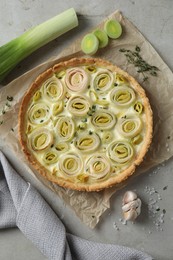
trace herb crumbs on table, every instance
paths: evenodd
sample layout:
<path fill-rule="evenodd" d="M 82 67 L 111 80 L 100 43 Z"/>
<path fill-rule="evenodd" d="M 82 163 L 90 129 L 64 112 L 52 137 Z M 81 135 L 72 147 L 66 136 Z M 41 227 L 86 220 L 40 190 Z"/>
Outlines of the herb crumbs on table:
<path fill-rule="evenodd" d="M 13 102 L 13 97 L 11 96 L 7 96 L 7 100 L 11 102 L 12 100 Z"/>
<path fill-rule="evenodd" d="M 165 208 L 164 210 L 163 208 L 163 214 L 167 213 L 166 212 Z"/>
<path fill-rule="evenodd" d="M 167 184 L 163 189 L 163 190 L 167 190 L 168 186 Z"/>
<path fill-rule="evenodd" d="M 118 51 L 123 52 L 126 57 L 127 61 L 129 64 L 133 64 L 136 68 L 138 73 L 141 73 L 143 76 L 143 82 L 147 81 L 149 79 L 148 74 L 152 76 L 158 76 L 158 73 L 159 69 L 155 66 L 151 65 L 143 59 L 140 53 L 141 50 L 139 46 L 136 46 L 134 51 L 123 48 Z"/>

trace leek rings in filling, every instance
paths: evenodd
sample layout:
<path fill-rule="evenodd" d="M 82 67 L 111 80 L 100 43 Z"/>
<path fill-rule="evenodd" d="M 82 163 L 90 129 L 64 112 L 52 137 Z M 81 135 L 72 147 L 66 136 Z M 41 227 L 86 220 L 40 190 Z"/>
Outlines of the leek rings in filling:
<path fill-rule="evenodd" d="M 120 134 L 121 134 L 125 137 L 130 137 L 130 138 L 135 136 L 139 133 L 141 132 L 142 128 L 142 122 L 140 118 L 138 117 L 132 117 L 134 116 L 127 118 L 121 118 L 119 122 L 118 127 Z"/>
<path fill-rule="evenodd" d="M 32 149 L 36 151 L 40 151 L 44 150 L 52 145 L 53 141 L 53 136 L 52 131 L 51 133 L 48 129 L 44 128 L 40 128 L 36 130 L 32 132 L 32 133 L 29 138 L 30 138 L 31 144 Z"/>
<path fill-rule="evenodd" d="M 56 163 L 58 160 L 58 156 L 56 152 L 50 151 L 46 153 L 45 153 L 43 157 L 43 162 L 44 160 L 45 164 L 50 165 Z"/>
<path fill-rule="evenodd" d="M 73 69 L 68 69 L 66 74 L 65 81 L 66 84 L 68 89 L 71 91 L 76 92 L 82 92 L 88 87 L 89 83 L 89 75 L 84 69 L 80 68 L 71 68 Z"/>
<path fill-rule="evenodd" d="M 69 112 L 70 111 L 73 115 L 79 116 L 83 116 L 86 115 L 89 110 L 90 106 L 91 106 L 89 100 L 84 96 L 74 96 L 69 99 L 67 108 Z"/>
<path fill-rule="evenodd" d="M 133 107 L 135 111 L 139 114 L 141 114 L 143 111 L 143 106 L 141 102 L 137 101 L 134 105 L 134 107 Z"/>
<path fill-rule="evenodd" d="M 134 90 L 133 90 L 129 87 L 124 86 L 120 86 L 115 88 L 111 91 L 110 95 L 111 101 L 117 106 L 123 107 L 127 107 L 131 105 L 134 101 L 135 99 L 135 94 Z"/>
<path fill-rule="evenodd" d="M 42 92 L 38 91 L 34 94 L 33 99 L 34 103 L 35 102 L 39 100 L 40 99 L 42 94 L 40 93 Z"/>
<path fill-rule="evenodd" d="M 108 148 L 108 155 L 111 160 L 117 164 L 126 164 L 133 158 L 134 154 L 134 149 L 130 143 L 127 141 L 123 140 L 121 141 L 115 141 L 110 144 Z"/>
<path fill-rule="evenodd" d="M 55 116 L 62 112 L 64 108 L 64 102 L 62 101 L 57 101 L 53 106 L 52 112 L 53 116 Z"/>
<path fill-rule="evenodd" d="M 98 71 L 95 76 L 92 82 L 92 85 L 95 90 L 99 92 L 99 94 L 104 94 L 106 92 L 112 87 L 113 83 L 114 80 L 113 75 L 109 70 L 101 70 L 103 71 Z"/>
<path fill-rule="evenodd" d="M 77 139 L 75 143 L 76 148 L 81 151 L 85 153 L 89 152 L 93 152 L 94 151 L 99 147 L 100 143 L 100 139 L 98 135 L 94 133 L 90 134 L 86 133 L 87 134 L 83 134 L 79 137 Z"/>
<path fill-rule="evenodd" d="M 59 162 L 59 166 L 60 174 L 63 175 L 70 176 L 74 176 L 78 175 L 82 172 L 83 168 L 83 165 L 82 160 L 78 154 L 72 153 L 67 153 L 60 158 Z"/>
<path fill-rule="evenodd" d="M 50 101 L 55 102 L 60 100 L 64 98 L 66 92 L 64 87 L 62 83 L 56 76 L 52 76 L 52 77 L 48 79 L 44 82 L 42 86 L 43 90 L 44 97 Z"/>
<path fill-rule="evenodd" d="M 118 85 L 123 85 L 128 83 L 128 81 L 123 75 L 117 74 L 116 75 L 116 81 Z"/>
<path fill-rule="evenodd" d="M 67 141 L 68 141 L 73 137 L 75 129 L 75 125 L 71 117 L 61 116 L 63 117 L 59 117 L 55 127 L 56 129 L 57 134 L 60 139 L 60 140 Z"/>
<path fill-rule="evenodd" d="M 58 142 L 60 143 L 56 144 L 55 149 L 59 152 L 67 152 L 69 148 L 69 145 L 65 142 Z"/>
<path fill-rule="evenodd" d="M 97 153 L 89 158 L 86 163 L 86 171 L 89 175 L 91 178 L 96 179 L 100 179 L 104 178 L 107 174 L 110 174 L 111 170 L 111 165 L 108 158 L 105 155 Z"/>
<path fill-rule="evenodd" d="M 32 106 L 31 106 L 28 112 L 28 116 L 31 123 L 36 124 L 42 124 L 47 122 L 50 118 L 50 110 L 49 106 L 43 103 L 36 103 Z"/>
<path fill-rule="evenodd" d="M 104 111 L 105 110 L 100 110 L 96 112 L 95 112 L 93 116 L 92 117 L 91 121 L 94 126 L 101 129 L 110 129 L 115 125 L 116 121 L 116 117 L 110 112 Z"/>

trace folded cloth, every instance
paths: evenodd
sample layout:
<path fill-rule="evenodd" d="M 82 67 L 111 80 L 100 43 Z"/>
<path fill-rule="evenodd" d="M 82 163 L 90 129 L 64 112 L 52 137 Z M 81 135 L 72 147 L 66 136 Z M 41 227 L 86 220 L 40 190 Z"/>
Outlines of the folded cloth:
<path fill-rule="evenodd" d="M 21 178 L 11 166 L 0 150 L 1 171 L 0 174 L 0 228 L 16 226 L 22 231 L 25 236 L 33 242 L 48 259 L 57 260 L 73 260 L 71 259 L 80 260 L 119 260 L 151 260 L 152 257 L 144 253 L 131 248 L 115 245 L 105 244 L 89 241 L 67 233 L 64 226 L 55 213 L 41 196 L 31 185 Z"/>

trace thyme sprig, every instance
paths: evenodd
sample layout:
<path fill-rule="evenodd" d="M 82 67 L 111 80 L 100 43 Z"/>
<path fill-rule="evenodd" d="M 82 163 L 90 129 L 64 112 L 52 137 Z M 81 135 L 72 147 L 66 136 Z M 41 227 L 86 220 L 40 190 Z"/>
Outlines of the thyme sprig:
<path fill-rule="evenodd" d="M 149 77 L 148 75 L 154 76 L 158 76 L 158 73 L 159 69 L 155 66 L 151 65 L 144 60 L 140 54 L 141 49 L 140 48 L 139 46 L 136 46 L 134 51 L 127 49 L 125 49 L 123 48 L 118 51 L 122 52 L 126 56 L 128 63 L 133 64 L 136 68 L 138 73 L 141 73 L 143 76 L 143 81 L 145 81 L 149 79 Z"/>

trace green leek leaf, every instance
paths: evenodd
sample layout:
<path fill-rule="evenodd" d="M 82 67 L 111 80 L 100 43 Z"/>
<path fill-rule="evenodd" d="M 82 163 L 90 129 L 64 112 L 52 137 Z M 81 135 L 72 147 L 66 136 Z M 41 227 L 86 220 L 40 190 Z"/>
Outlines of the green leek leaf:
<path fill-rule="evenodd" d="M 0 83 L 4 79 L 11 70 L 21 61 L 28 56 L 33 52 L 41 47 L 46 44 L 55 39 L 59 36 L 72 29 L 78 25 L 78 19 L 75 10 L 71 8 L 39 25 L 32 28 L 26 32 L 24 34 L 0 47 Z"/>

